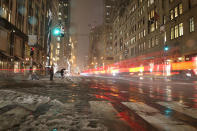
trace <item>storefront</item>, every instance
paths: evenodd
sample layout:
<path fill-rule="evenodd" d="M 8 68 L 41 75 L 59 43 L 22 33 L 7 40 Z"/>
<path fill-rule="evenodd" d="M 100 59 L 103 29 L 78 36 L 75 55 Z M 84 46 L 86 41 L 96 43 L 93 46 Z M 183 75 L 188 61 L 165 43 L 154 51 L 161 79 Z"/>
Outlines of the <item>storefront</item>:
<path fill-rule="evenodd" d="M 8 70 L 9 71 L 8 69 L 10 68 L 10 63 L 11 59 L 10 58 L 9 41 L 10 34 L 9 31 L 3 28 L 0 28 L 0 41 L 1 39 L 0 46 L 0 71 L 4 73 L 6 72 L 6 74 Z"/>
<path fill-rule="evenodd" d="M 27 43 L 27 35 L 26 35 L 15 27 L 15 26 L 8 22 L 7 20 L 0 17 L 0 55 L 0 70 L 7 73 L 8 71 L 17 72 L 15 73 L 20 72 L 21 69 L 23 69 L 24 61 L 24 44 L 25 40 Z"/>

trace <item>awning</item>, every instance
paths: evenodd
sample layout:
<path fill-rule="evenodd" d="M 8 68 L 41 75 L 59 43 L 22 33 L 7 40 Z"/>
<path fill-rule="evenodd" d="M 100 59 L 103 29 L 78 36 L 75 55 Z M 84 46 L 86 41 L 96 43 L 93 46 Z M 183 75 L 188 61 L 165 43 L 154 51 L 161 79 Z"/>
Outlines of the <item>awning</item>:
<path fill-rule="evenodd" d="M 34 61 L 33 60 L 33 65 L 37 65 L 36 66 L 40 65 L 38 62 Z"/>
<path fill-rule="evenodd" d="M 24 61 L 24 59 L 18 56 L 15 56 L 15 58 L 19 60 Z"/>
<path fill-rule="evenodd" d="M 0 50 L 0 54 L 4 56 L 5 57 L 12 58 L 12 56 L 9 56 L 11 55 L 5 52 L 1 52 Z"/>

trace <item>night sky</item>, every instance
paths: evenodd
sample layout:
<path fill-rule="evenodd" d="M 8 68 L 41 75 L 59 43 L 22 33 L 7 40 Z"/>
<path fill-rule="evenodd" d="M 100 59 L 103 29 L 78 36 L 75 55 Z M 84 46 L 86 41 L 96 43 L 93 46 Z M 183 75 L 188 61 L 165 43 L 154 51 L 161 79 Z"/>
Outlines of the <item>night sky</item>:
<path fill-rule="evenodd" d="M 89 35 L 90 29 L 92 26 L 96 26 L 102 24 L 103 20 L 103 0 L 71 0 L 71 28 L 70 30 L 71 34 L 77 34 L 78 46 L 78 54 L 77 63 L 79 66 L 83 66 L 84 65 L 85 57 L 86 56 L 88 55 L 89 45 Z"/>

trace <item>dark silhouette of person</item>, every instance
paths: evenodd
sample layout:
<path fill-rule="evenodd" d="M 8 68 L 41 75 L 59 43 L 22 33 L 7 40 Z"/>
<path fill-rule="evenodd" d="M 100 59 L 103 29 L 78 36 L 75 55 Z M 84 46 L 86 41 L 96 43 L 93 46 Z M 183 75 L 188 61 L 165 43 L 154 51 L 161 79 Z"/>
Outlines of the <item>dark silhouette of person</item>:
<path fill-rule="evenodd" d="M 50 71 L 50 80 L 52 81 L 53 80 L 54 72 L 53 66 L 51 66 Z"/>
<path fill-rule="evenodd" d="M 61 72 L 61 77 L 63 80 L 64 76 L 64 69 L 61 69 L 60 74 Z"/>

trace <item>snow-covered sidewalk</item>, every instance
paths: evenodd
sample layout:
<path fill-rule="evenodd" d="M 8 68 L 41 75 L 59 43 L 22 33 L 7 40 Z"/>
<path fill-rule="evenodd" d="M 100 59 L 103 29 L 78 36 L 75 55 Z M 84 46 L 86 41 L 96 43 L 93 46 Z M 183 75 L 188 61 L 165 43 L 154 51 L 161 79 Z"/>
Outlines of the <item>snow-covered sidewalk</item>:
<path fill-rule="evenodd" d="M 75 103 L 63 103 L 55 99 L 52 99 L 48 97 L 36 95 L 26 94 L 24 93 L 7 90 L 0 90 L 0 130 L 7 130 L 11 129 L 22 130 L 48 131 L 57 131 L 55 130 L 62 131 L 78 130 L 85 131 L 104 131 L 108 129 L 103 125 L 99 123 L 96 124 L 96 127 L 91 127 L 91 122 L 96 120 L 90 117 L 90 114 L 80 114 L 76 111 L 75 107 Z"/>

